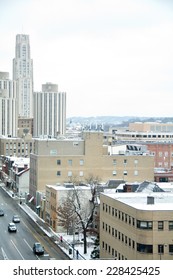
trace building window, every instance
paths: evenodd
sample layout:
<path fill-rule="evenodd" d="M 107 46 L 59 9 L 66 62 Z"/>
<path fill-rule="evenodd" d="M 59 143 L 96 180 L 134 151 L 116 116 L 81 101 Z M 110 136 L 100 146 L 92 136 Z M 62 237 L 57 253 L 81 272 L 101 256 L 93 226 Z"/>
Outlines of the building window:
<path fill-rule="evenodd" d="M 134 176 L 138 176 L 138 170 L 135 170 L 134 172 Z"/>
<path fill-rule="evenodd" d="M 163 230 L 164 228 L 164 222 L 162 221 L 158 221 L 158 230 Z"/>
<path fill-rule="evenodd" d="M 61 160 L 57 160 L 57 165 L 61 165 Z"/>
<path fill-rule="evenodd" d="M 57 171 L 57 176 L 61 176 L 61 171 Z"/>
<path fill-rule="evenodd" d="M 73 146 L 78 146 L 79 144 L 79 142 L 73 142 Z"/>
<path fill-rule="evenodd" d="M 158 254 L 164 254 L 164 245 L 160 244 L 158 246 Z"/>
<path fill-rule="evenodd" d="M 68 165 L 71 166 L 72 166 L 72 160 L 70 160 L 72 159 L 68 160 Z"/>
<path fill-rule="evenodd" d="M 137 228 L 142 229 L 151 230 L 153 227 L 153 223 L 150 221 L 141 221 L 137 220 Z"/>
<path fill-rule="evenodd" d="M 127 171 L 125 170 L 123 173 L 123 175 L 127 175 Z"/>
<path fill-rule="evenodd" d="M 127 165 L 127 159 L 124 159 L 124 165 Z"/>
<path fill-rule="evenodd" d="M 173 230 L 173 221 L 169 221 L 169 230 Z"/>
<path fill-rule="evenodd" d="M 113 165 L 116 165 L 116 159 L 113 159 Z"/>
<path fill-rule="evenodd" d="M 135 167 L 138 163 L 138 160 L 136 158 L 134 161 Z"/>
<path fill-rule="evenodd" d="M 152 255 L 153 251 L 153 245 L 149 245 L 137 243 L 137 251 L 143 253 L 151 253 Z"/>
<path fill-rule="evenodd" d="M 72 177 L 72 171 L 68 171 L 68 177 Z"/>
<path fill-rule="evenodd" d="M 83 177 L 84 176 L 84 172 L 82 171 L 80 171 L 79 174 L 80 177 Z"/>
<path fill-rule="evenodd" d="M 169 247 L 169 253 L 172 254 L 173 254 L 173 244 L 170 244 Z"/>
<path fill-rule="evenodd" d="M 80 159 L 80 166 L 83 166 L 84 164 L 84 160 L 82 159 Z"/>
<path fill-rule="evenodd" d="M 114 175 L 112 176 L 116 176 L 117 174 L 118 173 L 114 170 L 112 174 Z"/>

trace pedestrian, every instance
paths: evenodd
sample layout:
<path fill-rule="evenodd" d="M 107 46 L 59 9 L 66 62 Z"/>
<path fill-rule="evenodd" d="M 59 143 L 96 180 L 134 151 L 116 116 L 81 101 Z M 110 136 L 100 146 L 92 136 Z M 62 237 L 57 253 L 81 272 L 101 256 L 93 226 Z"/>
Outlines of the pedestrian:
<path fill-rule="evenodd" d="M 63 239 L 61 235 L 60 238 L 61 244 L 63 241 Z"/>
<path fill-rule="evenodd" d="M 77 249 L 76 251 L 76 256 L 77 260 L 79 256 L 79 251 Z"/>

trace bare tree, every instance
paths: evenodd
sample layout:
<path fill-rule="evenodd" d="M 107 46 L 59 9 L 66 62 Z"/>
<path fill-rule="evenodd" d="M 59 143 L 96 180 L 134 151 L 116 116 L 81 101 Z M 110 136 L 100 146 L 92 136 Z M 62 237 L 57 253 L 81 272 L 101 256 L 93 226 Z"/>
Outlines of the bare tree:
<path fill-rule="evenodd" d="M 73 207 L 72 201 L 68 193 L 66 200 L 57 208 L 58 220 L 58 224 L 67 230 L 67 234 L 69 234 L 71 228 L 72 229 L 73 229 L 75 221 L 77 220 L 77 217 L 75 217 Z"/>
<path fill-rule="evenodd" d="M 88 209 L 83 209 L 83 207 L 80 201 L 78 190 L 74 189 L 74 196 L 73 205 L 74 211 L 76 214 L 78 218 L 78 224 L 81 225 L 83 235 L 84 247 L 84 254 L 88 253 L 87 252 L 87 232 L 89 227 L 93 220 L 94 210 L 96 205 L 95 204 L 93 199 L 91 197 L 90 204 L 90 209 L 89 211 L 85 211 Z"/>
<path fill-rule="evenodd" d="M 84 190 L 82 190 L 82 187 L 75 186 L 71 188 L 70 187 L 66 200 L 58 207 L 57 212 L 59 223 L 59 225 L 63 226 L 67 231 L 68 234 L 71 227 L 73 230 L 73 235 L 75 231 L 75 229 L 82 232 L 83 236 L 84 246 L 84 254 L 88 253 L 87 252 L 87 232 L 93 220 L 94 210 L 96 205 L 93 196 L 94 192 L 92 187 L 91 194 L 90 199 L 88 196 L 84 195 Z"/>

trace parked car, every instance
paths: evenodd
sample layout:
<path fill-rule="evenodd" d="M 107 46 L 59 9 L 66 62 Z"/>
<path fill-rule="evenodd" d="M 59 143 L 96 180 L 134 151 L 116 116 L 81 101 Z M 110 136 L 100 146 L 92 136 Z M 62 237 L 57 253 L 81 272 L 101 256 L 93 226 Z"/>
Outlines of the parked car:
<path fill-rule="evenodd" d="M 36 242 L 35 244 L 34 242 L 33 249 L 34 254 L 39 255 L 43 255 L 44 253 L 44 248 L 43 247 L 40 243 Z"/>
<path fill-rule="evenodd" d="M 0 216 L 4 216 L 4 212 L 3 209 L 0 209 Z"/>
<path fill-rule="evenodd" d="M 8 225 L 8 231 L 11 232 L 17 232 L 17 228 L 15 224 L 12 222 L 11 221 Z"/>
<path fill-rule="evenodd" d="M 19 223 L 20 221 L 20 217 L 18 215 L 14 215 L 12 219 L 13 223 Z"/>

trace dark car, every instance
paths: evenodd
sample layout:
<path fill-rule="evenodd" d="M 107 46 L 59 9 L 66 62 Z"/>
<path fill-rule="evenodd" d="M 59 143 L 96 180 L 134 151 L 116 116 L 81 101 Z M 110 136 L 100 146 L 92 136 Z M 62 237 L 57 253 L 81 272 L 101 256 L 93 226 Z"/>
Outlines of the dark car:
<path fill-rule="evenodd" d="M 34 242 L 33 249 L 34 254 L 39 255 L 43 255 L 44 253 L 44 248 L 43 247 L 40 243 L 36 242 L 35 244 Z"/>
<path fill-rule="evenodd" d="M 0 216 L 4 216 L 4 212 L 3 209 L 0 209 Z"/>
<path fill-rule="evenodd" d="M 18 215 L 14 215 L 12 219 L 13 223 L 19 223 L 20 221 L 20 219 Z"/>
<path fill-rule="evenodd" d="M 12 222 L 8 224 L 8 231 L 11 232 L 17 232 L 17 230 L 16 225 Z"/>

